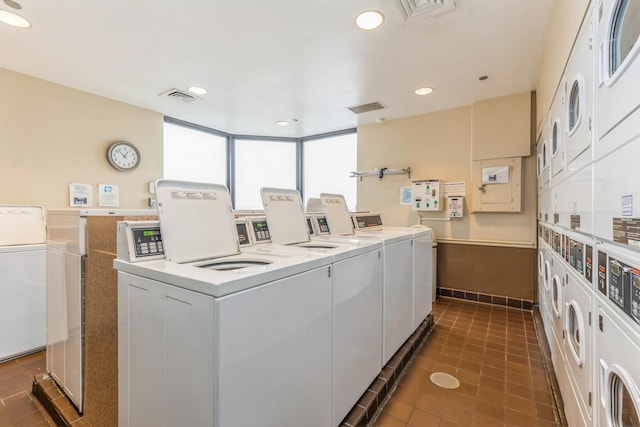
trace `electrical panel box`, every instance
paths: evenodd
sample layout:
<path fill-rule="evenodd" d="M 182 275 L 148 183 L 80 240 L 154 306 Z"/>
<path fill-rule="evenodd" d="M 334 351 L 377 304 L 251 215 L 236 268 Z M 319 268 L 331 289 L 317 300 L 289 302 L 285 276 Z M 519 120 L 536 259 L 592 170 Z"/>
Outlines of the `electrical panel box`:
<path fill-rule="evenodd" d="M 453 218 L 460 218 L 464 216 L 464 196 L 447 196 L 447 213 L 448 217 Z"/>
<path fill-rule="evenodd" d="M 440 179 L 425 179 L 423 180 L 416 180 L 412 181 L 411 191 L 412 203 L 412 211 L 442 211 L 442 206 L 440 192 Z"/>

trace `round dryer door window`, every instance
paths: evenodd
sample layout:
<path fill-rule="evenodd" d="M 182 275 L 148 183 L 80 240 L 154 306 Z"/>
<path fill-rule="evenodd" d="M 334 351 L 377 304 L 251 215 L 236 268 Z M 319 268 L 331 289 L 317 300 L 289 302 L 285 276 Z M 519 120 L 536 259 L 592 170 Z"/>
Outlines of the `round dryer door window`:
<path fill-rule="evenodd" d="M 543 282 L 546 289 L 548 292 L 550 284 L 551 280 L 551 269 L 549 261 L 547 260 L 544 265 L 544 271 Z"/>
<path fill-rule="evenodd" d="M 582 339 L 584 335 L 584 320 L 580 309 L 575 301 L 571 301 L 567 306 L 566 328 L 568 335 L 570 346 L 569 345 L 570 351 L 579 367 L 582 367 L 584 363 L 584 347 L 582 344 Z"/>
<path fill-rule="evenodd" d="M 553 309 L 556 317 L 560 318 L 562 313 L 562 286 L 561 279 L 556 275 L 554 275 L 552 281 L 551 288 Z"/>
<path fill-rule="evenodd" d="M 581 115 L 581 107 L 580 109 L 582 85 L 580 78 L 576 78 L 573 83 L 571 89 L 569 97 L 567 116 L 569 134 L 572 134 L 576 129 L 580 121 Z"/>
<path fill-rule="evenodd" d="M 632 51 L 637 51 L 639 47 L 636 43 L 640 36 L 640 2 L 632 0 L 618 0 L 614 6 L 611 22 L 610 21 L 609 36 L 610 43 L 609 52 L 609 76 L 613 76 L 623 63 L 630 55 Z"/>
<path fill-rule="evenodd" d="M 615 369 L 609 372 L 608 383 L 607 415 L 611 426 L 617 427 L 640 426 L 640 420 L 639 409 L 637 406 L 637 399 L 633 399 L 638 395 L 637 389 L 632 389 L 625 379 Z"/>

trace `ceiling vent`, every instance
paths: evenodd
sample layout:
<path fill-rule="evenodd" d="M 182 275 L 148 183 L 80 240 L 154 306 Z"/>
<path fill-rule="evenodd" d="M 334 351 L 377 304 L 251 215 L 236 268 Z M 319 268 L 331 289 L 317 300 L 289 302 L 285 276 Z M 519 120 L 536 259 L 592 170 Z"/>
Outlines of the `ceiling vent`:
<path fill-rule="evenodd" d="M 160 96 L 164 96 L 185 102 L 185 103 L 189 103 L 200 100 L 200 98 L 185 92 L 174 88 L 160 94 Z"/>
<path fill-rule="evenodd" d="M 405 20 L 406 21 L 429 18 L 455 9 L 455 0 L 392 0 L 399 5 L 399 8 Z"/>
<path fill-rule="evenodd" d="M 373 111 L 384 109 L 386 108 L 383 104 L 377 101 L 375 102 L 349 107 L 347 108 L 355 114 L 360 114 L 368 112 Z"/>

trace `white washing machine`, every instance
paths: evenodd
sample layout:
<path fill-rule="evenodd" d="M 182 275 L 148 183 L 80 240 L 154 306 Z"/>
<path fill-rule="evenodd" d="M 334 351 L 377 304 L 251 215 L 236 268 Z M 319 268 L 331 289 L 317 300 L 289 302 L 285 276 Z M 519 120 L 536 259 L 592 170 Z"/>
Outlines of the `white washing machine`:
<path fill-rule="evenodd" d="M 577 233 L 565 232 L 565 238 L 569 243 L 569 264 L 567 268 L 567 282 L 565 286 L 565 340 L 566 374 L 569 380 L 568 387 L 565 381 L 560 382 L 566 386 L 562 391 L 565 413 L 570 425 L 592 425 L 593 420 L 592 405 L 592 399 L 594 392 L 593 378 L 594 374 L 593 353 L 593 343 L 594 333 L 592 325 L 593 295 L 592 285 L 594 277 L 593 252 L 595 247 L 595 241 L 588 237 Z"/>
<path fill-rule="evenodd" d="M 552 362 L 560 383 L 562 375 L 558 374 L 564 371 L 564 361 L 565 357 L 564 348 L 564 341 L 565 289 L 565 276 L 566 270 L 564 262 L 564 236 L 560 229 L 556 227 L 552 227 L 551 231 L 552 239 L 551 268 L 551 279 L 549 291 L 550 299 L 550 311 L 554 341 L 549 345 L 556 349 L 552 351 Z"/>
<path fill-rule="evenodd" d="M 640 121 L 636 121 L 637 132 L 632 140 L 599 160 L 594 167 L 594 235 L 608 241 L 613 241 L 622 245 L 630 245 L 640 249 L 640 238 L 634 230 L 640 223 L 640 169 L 637 162 L 640 157 Z M 617 136 L 612 133 L 605 138 L 602 142 L 606 143 Z"/>
<path fill-rule="evenodd" d="M 0 289 L 0 329 L 0 362 L 43 349 L 46 343 L 46 312 L 45 301 L 46 297 L 45 280 L 45 222 L 43 208 L 38 206 L 0 205 L 0 270 L 2 274 Z"/>
<path fill-rule="evenodd" d="M 640 6 L 636 0 L 602 0 L 596 4 L 596 46 L 598 58 L 597 62 L 599 77 L 598 86 L 596 90 L 596 128 L 598 139 L 602 138 L 614 128 L 627 119 L 632 113 L 637 112 L 640 105 L 640 61 L 637 56 L 640 49 L 638 41 L 640 33 Z M 601 146 L 603 151 L 607 150 L 607 146 Z"/>
<path fill-rule="evenodd" d="M 590 9 L 581 28 L 566 67 L 561 86 L 565 93 L 565 112 L 564 116 L 566 137 L 565 144 L 567 171 L 568 175 L 581 169 L 592 161 L 593 125 L 592 121 L 593 109 L 593 92 L 594 88 L 593 73 L 593 51 L 592 46 L 593 30 Z"/>
<path fill-rule="evenodd" d="M 230 426 L 265 425 L 331 425 L 332 292 L 331 279 L 331 257 L 240 253 L 229 193 L 223 185 L 160 180 L 156 184 L 161 233 L 166 259 L 142 260 L 119 256 L 113 265 L 118 271 L 119 362 L 119 425 L 125 426 L 192 425 Z M 144 245 L 146 236 L 153 237 L 157 230 L 141 230 L 136 234 L 124 234 L 131 242 L 127 246 Z"/>
<path fill-rule="evenodd" d="M 413 232 L 413 300 L 414 304 L 413 315 L 413 321 L 414 331 L 432 311 L 432 289 L 434 285 L 432 272 L 434 268 L 433 263 L 433 232 L 431 228 L 425 226 L 401 227 L 384 226 L 380 213 L 358 213 L 351 215 L 357 236 L 363 235 L 362 233 L 399 232 L 397 233 Z"/>
<path fill-rule="evenodd" d="M 400 232 L 383 231 L 354 233 L 353 223 L 348 211 L 345 199 L 342 195 L 322 193 L 320 198 L 331 236 L 343 236 L 343 238 L 359 238 L 376 240 L 383 242 L 383 330 L 382 365 L 385 365 L 414 331 L 413 310 L 413 232 L 408 230 Z"/>
<path fill-rule="evenodd" d="M 555 95 L 550 108 L 548 128 L 549 128 L 549 139 L 551 163 L 551 186 L 560 179 L 564 173 L 566 161 L 565 154 L 565 128 L 564 124 L 565 108 L 564 88 L 560 86 Z"/>
<path fill-rule="evenodd" d="M 598 296 L 596 303 L 597 307 L 595 321 L 596 334 L 597 392 L 596 407 L 597 419 L 596 425 L 612 427 L 617 426 L 633 426 L 640 425 L 640 365 L 637 358 L 640 353 L 640 334 L 637 325 L 632 324 L 624 314 L 613 308 Z"/>
<path fill-rule="evenodd" d="M 262 188 L 261 193 L 266 218 L 250 218 L 250 229 L 255 237 L 254 242 L 265 242 L 268 235 L 274 244 L 255 246 L 258 251 L 286 252 L 330 255 L 332 259 L 333 315 L 332 402 L 332 425 L 339 425 L 377 376 L 382 368 L 382 298 L 383 278 L 382 243 L 378 241 L 355 239 L 309 238 L 309 223 L 303 211 L 303 207 L 299 192 L 292 189 Z"/>

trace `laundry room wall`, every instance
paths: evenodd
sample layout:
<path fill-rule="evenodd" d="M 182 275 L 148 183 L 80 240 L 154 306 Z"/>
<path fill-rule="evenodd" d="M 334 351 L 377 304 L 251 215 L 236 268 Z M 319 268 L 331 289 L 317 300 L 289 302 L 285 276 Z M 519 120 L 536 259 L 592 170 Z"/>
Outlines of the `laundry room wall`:
<path fill-rule="evenodd" d="M 358 181 L 358 209 L 381 212 L 385 224 L 403 226 L 419 224 L 419 215 L 408 206 L 400 204 L 400 187 L 410 185 L 412 179 L 425 179 L 438 178 L 445 182 L 464 181 L 466 185 L 465 212 L 463 218 L 447 220 L 443 212 L 423 213 L 423 217 L 439 218 L 421 222 L 433 229 L 438 240 L 438 286 L 444 289 L 451 289 L 470 299 L 481 299 L 482 295 L 514 300 L 514 305 L 535 300 L 536 183 L 535 156 L 529 155 L 523 159 L 523 208 L 521 213 L 468 213 L 472 202 L 472 163 L 473 105 L 458 108 L 358 127 L 358 171 L 386 167 L 390 169 L 411 168 L 411 180 L 405 175 L 387 175 L 381 180 L 376 177 L 367 176 Z M 531 107 L 523 110 L 526 139 L 531 139 Z M 502 109 L 498 108 L 492 116 L 490 111 L 482 110 L 488 120 L 499 122 Z M 510 135 L 506 134 L 495 144 L 508 147 Z M 514 98 L 529 97 L 530 93 L 514 94 Z M 513 102 L 507 96 L 503 102 Z"/>
<path fill-rule="evenodd" d="M 540 134 L 540 125 L 550 107 L 580 27 L 589 5 L 590 0 L 563 0 L 556 1 L 547 33 L 543 59 L 537 90 L 537 109 L 536 113 L 537 121 L 536 126 L 537 134 Z"/>
<path fill-rule="evenodd" d="M 143 208 L 148 206 L 148 182 L 162 176 L 162 158 L 163 118 L 161 114 L 0 68 L 0 90 L 2 97 L 0 104 L 0 142 L 2 149 L 0 160 L 0 204 L 35 204 L 50 208 L 69 207 L 69 183 L 93 184 L 94 207 L 98 207 L 97 194 L 98 184 L 115 184 L 119 186 L 120 208 Z M 141 154 L 141 164 L 136 170 L 129 172 L 118 172 L 109 165 L 106 158 L 107 147 L 116 140 L 126 140 L 136 144 Z"/>

